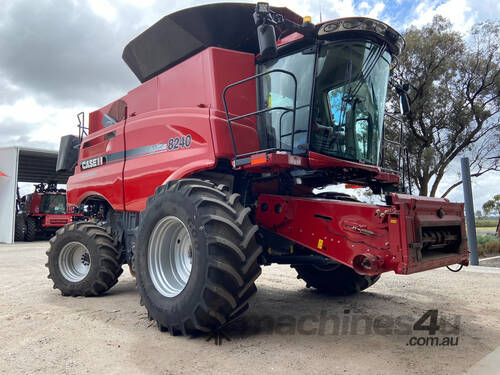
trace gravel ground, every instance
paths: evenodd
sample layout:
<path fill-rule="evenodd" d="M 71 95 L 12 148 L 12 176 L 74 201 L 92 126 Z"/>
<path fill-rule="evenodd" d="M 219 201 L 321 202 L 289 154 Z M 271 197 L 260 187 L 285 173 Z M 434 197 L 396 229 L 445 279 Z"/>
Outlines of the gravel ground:
<path fill-rule="evenodd" d="M 125 271 L 118 284 L 104 296 L 96 298 L 80 298 L 62 297 L 46 277 L 45 269 L 47 241 L 32 244 L 0 245 L 0 343 L 0 374 L 83 374 L 88 373 L 124 374 L 156 373 L 163 374 L 225 374 L 271 373 L 284 374 L 306 373 L 311 374 L 460 374 L 500 346 L 500 270 L 480 268 L 468 269 L 455 274 L 442 269 L 409 276 L 385 275 L 370 289 L 354 297 L 328 297 L 305 288 L 301 280 L 297 280 L 293 270 L 285 266 L 266 267 L 257 282 L 259 291 L 249 312 L 242 318 L 222 331 L 232 341 L 226 341 L 221 333 L 222 345 L 214 345 L 215 338 L 206 341 L 208 337 L 175 337 L 159 332 L 154 324 L 148 320 L 145 309 L 141 307 L 133 278 Z M 437 310 L 440 328 L 434 336 L 429 336 L 427 331 L 413 331 L 413 324 L 428 310 Z M 442 344 L 447 336 L 455 346 L 430 346 L 427 337 L 437 337 Z M 334 331 L 333 322 L 340 324 L 339 332 Z M 417 342 L 424 345 L 410 345 L 413 336 Z"/>

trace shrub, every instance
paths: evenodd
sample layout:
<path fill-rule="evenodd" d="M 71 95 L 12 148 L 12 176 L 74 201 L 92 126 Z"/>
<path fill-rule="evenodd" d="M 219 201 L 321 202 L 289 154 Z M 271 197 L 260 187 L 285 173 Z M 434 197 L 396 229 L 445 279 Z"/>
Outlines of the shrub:
<path fill-rule="evenodd" d="M 477 237 L 477 241 L 478 245 L 480 244 L 484 246 L 489 242 L 500 242 L 500 238 L 493 234 L 478 234 Z"/>
<path fill-rule="evenodd" d="M 492 242 L 487 242 L 485 245 L 485 253 L 488 255 L 496 255 L 500 254 L 500 241 L 490 241 Z"/>
<path fill-rule="evenodd" d="M 485 250 L 484 246 L 478 243 L 478 256 L 480 257 L 484 257 L 486 256 L 485 251 Z"/>
<path fill-rule="evenodd" d="M 487 256 L 495 254 L 500 254 L 500 237 L 490 234 L 477 234 L 478 254 L 480 256 Z"/>

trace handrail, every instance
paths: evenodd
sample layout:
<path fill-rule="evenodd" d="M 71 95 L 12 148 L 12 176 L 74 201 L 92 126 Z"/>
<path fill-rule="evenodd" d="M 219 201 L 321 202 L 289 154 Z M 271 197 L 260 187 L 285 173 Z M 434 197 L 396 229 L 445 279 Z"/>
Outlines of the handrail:
<path fill-rule="evenodd" d="M 81 112 L 77 114 L 78 123 L 79 122 L 77 126 L 79 130 L 79 139 L 81 140 L 84 136 L 88 136 L 88 127 L 85 127 L 85 119 L 84 112 Z"/>
<path fill-rule="evenodd" d="M 223 102 L 229 129 L 234 152 L 234 160 L 235 160 L 244 156 L 248 156 L 272 150 L 275 151 L 281 151 L 281 120 L 284 113 L 293 112 L 292 127 L 292 131 L 291 150 L 282 150 L 285 151 L 291 151 L 293 154 L 295 129 L 297 93 L 297 77 L 291 72 L 280 69 L 274 69 L 267 72 L 263 72 L 231 84 L 225 87 L 223 91 Z M 272 107 L 259 110 L 243 115 L 231 117 L 228 108 L 226 97 L 228 90 L 234 87 L 250 81 L 255 80 L 263 76 L 272 74 L 273 73 L 280 73 L 288 75 L 293 79 L 294 85 L 294 91 L 293 106 L 292 108 L 286 107 Z M 280 134 L 280 147 L 262 150 L 262 149 L 253 152 L 242 154 L 238 154 L 232 126 L 231 122 L 244 118 L 258 115 L 275 110 L 280 110 L 284 111 L 280 118 L 279 130 Z"/>
<path fill-rule="evenodd" d="M 398 147 L 398 164 L 397 166 L 398 170 L 390 170 L 397 173 L 400 175 L 404 189 L 406 190 L 406 183 L 408 183 L 408 191 L 411 196 L 412 192 L 411 180 L 410 171 L 410 167 L 409 152 L 407 147 L 402 145 L 402 129 L 400 129 L 400 137 L 399 142 L 386 139 L 384 136 L 382 139 L 382 148 L 381 152 L 382 156 L 381 161 L 381 168 L 384 168 L 384 164 L 385 158 L 384 159 L 385 151 L 385 145 L 386 143 L 394 145 Z"/>

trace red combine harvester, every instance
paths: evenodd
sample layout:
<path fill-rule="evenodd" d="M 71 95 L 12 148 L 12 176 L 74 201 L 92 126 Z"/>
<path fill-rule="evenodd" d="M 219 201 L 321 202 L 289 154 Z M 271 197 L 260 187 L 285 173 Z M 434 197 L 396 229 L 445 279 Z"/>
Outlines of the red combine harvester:
<path fill-rule="evenodd" d="M 68 203 L 84 207 L 95 223 L 85 222 L 73 223 L 62 228 L 50 242 L 48 260 L 49 276 L 65 296 L 100 296 L 115 284 L 126 262 L 136 276 L 142 303 L 161 329 L 178 335 L 213 330 L 235 318 L 247 309 L 263 264 L 290 264 L 308 285 L 332 294 L 350 294 L 364 290 L 377 281 L 383 272 L 409 274 L 454 264 L 468 265 L 463 205 L 440 199 L 406 195 L 403 174 L 383 168 L 383 117 L 391 66 L 404 47 L 404 40 L 394 29 L 379 21 L 361 17 L 345 18 L 314 25 L 286 8 L 273 8 L 264 2 L 255 5 L 226 3 L 195 7 L 168 15 L 130 42 L 124 49 L 123 58 L 142 84 L 118 100 L 90 114 L 87 135 L 62 137 L 57 169 L 68 170 L 77 162 L 75 171 L 68 183 Z M 385 194 L 386 204 L 365 204 L 341 193 L 321 191 L 324 186 L 350 184 L 368 187 L 376 194 Z M 409 109 L 403 86 L 394 84 L 402 99 L 403 113 Z"/>
<path fill-rule="evenodd" d="M 35 191 L 17 199 L 17 211 L 15 225 L 15 241 L 34 241 L 38 235 L 45 236 L 51 236 L 60 228 L 72 222 L 74 214 L 67 212 L 66 195 L 66 191 L 62 189 L 57 189 L 57 184 L 44 184 L 42 183 L 35 186 Z"/>

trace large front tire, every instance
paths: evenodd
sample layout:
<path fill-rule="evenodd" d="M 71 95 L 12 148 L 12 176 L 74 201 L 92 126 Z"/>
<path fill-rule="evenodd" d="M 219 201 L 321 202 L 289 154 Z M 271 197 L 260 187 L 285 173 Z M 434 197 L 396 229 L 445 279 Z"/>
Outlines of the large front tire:
<path fill-rule="evenodd" d="M 309 265 L 293 265 L 298 274 L 296 278 L 303 279 L 306 283 L 306 287 L 315 287 L 318 291 L 334 295 L 341 296 L 355 294 L 361 292 L 374 284 L 380 277 L 380 275 L 368 276 L 359 274 L 349 267 L 339 264 L 334 265 L 323 266 Z"/>
<path fill-rule="evenodd" d="M 193 334 L 200 331 L 209 332 L 221 326 L 245 311 L 249 305 L 249 299 L 256 293 L 255 281 L 262 271 L 256 261 L 262 250 L 254 238 L 258 227 L 252 224 L 248 216 L 250 209 L 243 207 L 239 200 L 239 194 L 230 194 L 225 187 L 206 181 L 194 179 L 186 179 L 171 182 L 158 188 L 154 196 L 148 199 L 146 208 L 141 214 L 135 261 L 137 284 L 141 297 L 150 318 L 155 320 L 160 330 L 167 330 L 172 334 Z"/>
<path fill-rule="evenodd" d="M 54 283 L 54 289 L 59 289 L 64 296 L 97 296 L 104 293 L 116 284 L 122 271 L 119 251 L 114 247 L 112 237 L 101 227 L 89 222 L 75 222 L 67 225 L 58 230 L 55 236 L 50 239 L 50 247 L 47 252 L 48 260 L 47 266 L 49 270 L 48 278 L 52 279 Z"/>

